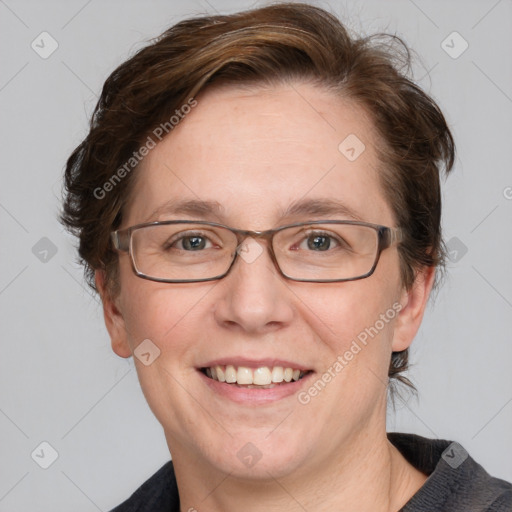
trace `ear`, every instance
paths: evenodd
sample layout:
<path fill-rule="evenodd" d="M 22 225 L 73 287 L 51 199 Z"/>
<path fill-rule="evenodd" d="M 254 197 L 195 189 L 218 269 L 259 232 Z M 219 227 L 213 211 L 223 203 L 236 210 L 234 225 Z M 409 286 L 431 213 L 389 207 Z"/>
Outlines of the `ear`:
<path fill-rule="evenodd" d="M 102 270 L 95 270 L 95 282 L 102 301 L 105 324 L 110 335 L 112 348 L 115 353 L 121 357 L 126 358 L 131 357 L 132 353 L 128 341 L 127 331 L 124 319 L 122 313 L 118 307 L 117 302 L 111 295 L 105 286 L 106 280 L 105 272 Z"/>
<path fill-rule="evenodd" d="M 392 351 L 402 351 L 408 348 L 411 344 L 420 326 L 431 290 L 433 285 L 435 274 L 435 267 L 425 267 L 417 272 L 414 282 L 410 290 L 403 290 L 400 302 L 402 306 L 397 318 L 395 325 L 392 347 Z"/>

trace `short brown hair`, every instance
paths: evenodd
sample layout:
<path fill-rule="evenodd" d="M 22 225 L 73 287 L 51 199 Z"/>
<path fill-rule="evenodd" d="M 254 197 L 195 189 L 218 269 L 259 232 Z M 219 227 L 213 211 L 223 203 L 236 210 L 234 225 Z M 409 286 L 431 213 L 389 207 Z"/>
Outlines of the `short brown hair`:
<path fill-rule="evenodd" d="M 381 166 L 380 176 L 384 192 L 394 214 L 397 225 L 403 228 L 405 236 L 398 248 L 403 285 L 410 289 L 418 269 L 427 266 L 443 267 L 445 255 L 441 234 L 441 209 L 440 174 L 443 166 L 447 173 L 453 166 L 455 149 L 452 136 L 441 111 L 434 101 L 406 76 L 410 69 L 411 60 L 409 50 L 399 37 L 383 34 L 353 39 L 338 19 L 323 9 L 302 3 L 282 3 L 230 15 L 204 16 L 187 19 L 173 26 L 117 68 L 106 81 L 91 120 L 89 133 L 68 159 L 65 172 L 65 195 L 61 222 L 79 238 L 79 253 L 89 285 L 95 289 L 94 270 L 105 269 L 108 289 L 117 294 L 117 255 L 110 242 L 109 233 L 121 224 L 124 206 L 128 203 L 135 173 L 125 166 L 158 126 L 168 126 L 171 115 L 212 84 L 279 84 L 294 80 L 307 81 L 328 89 L 364 108 L 370 114 L 381 140 L 377 149 Z M 408 367 L 408 350 L 392 354 L 389 376 L 408 383 L 401 373 Z M 108 195 L 96 192 L 108 189 Z"/>

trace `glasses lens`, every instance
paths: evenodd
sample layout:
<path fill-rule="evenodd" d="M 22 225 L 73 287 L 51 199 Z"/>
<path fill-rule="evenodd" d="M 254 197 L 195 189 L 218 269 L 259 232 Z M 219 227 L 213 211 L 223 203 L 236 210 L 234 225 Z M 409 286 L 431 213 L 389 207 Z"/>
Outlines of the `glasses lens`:
<path fill-rule="evenodd" d="M 132 253 L 136 270 L 147 277 L 177 281 L 210 279 L 224 274 L 228 269 L 232 261 L 237 245 L 237 236 L 227 229 L 208 225 L 187 223 L 177 223 L 175 224 L 159 224 L 140 228 L 132 231 Z"/>
<path fill-rule="evenodd" d="M 364 276 L 370 272 L 374 266 L 378 251 L 378 231 L 371 227 L 347 224 L 326 223 L 305 225 L 287 228 L 277 233 L 274 239 L 274 250 L 276 258 L 283 273 L 292 279 L 307 280 L 330 280 L 351 279 Z"/>
<path fill-rule="evenodd" d="M 131 251 L 135 268 L 138 273 L 150 278 L 172 281 L 198 281 L 218 278 L 226 273 L 233 261 L 238 245 L 237 235 L 226 228 L 198 223 L 175 223 L 146 226 L 133 230 L 131 238 Z M 289 227 L 276 232 L 273 241 L 273 247 L 277 262 L 284 275 L 292 279 L 311 281 L 333 281 L 359 278 L 368 275 L 374 267 L 378 256 L 378 231 L 372 227 L 353 224 L 333 223 L 326 222 Z"/>

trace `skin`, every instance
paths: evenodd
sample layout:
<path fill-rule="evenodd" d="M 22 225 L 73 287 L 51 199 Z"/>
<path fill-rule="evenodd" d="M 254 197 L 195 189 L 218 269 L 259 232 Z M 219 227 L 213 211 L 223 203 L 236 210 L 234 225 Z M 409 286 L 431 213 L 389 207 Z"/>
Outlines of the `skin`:
<path fill-rule="evenodd" d="M 222 280 L 190 284 L 164 284 L 138 278 L 132 271 L 128 254 L 120 254 L 120 294 L 112 298 L 104 287 L 104 276 L 100 270 L 95 276 L 103 299 L 105 320 L 116 354 L 129 358 L 142 340 L 150 338 L 162 352 L 149 367 L 134 358 L 141 386 L 151 409 L 163 427 L 177 475 L 182 511 L 261 511 L 285 510 L 392 511 L 401 508 L 423 483 L 427 477 L 412 467 L 387 440 L 385 426 L 387 373 L 391 352 L 408 348 L 419 328 L 434 276 L 433 268 L 422 269 L 410 291 L 401 285 L 396 246 L 383 251 L 375 273 L 368 278 L 351 282 L 325 284 L 292 282 L 279 275 L 266 250 L 251 264 L 239 258 L 229 275 Z M 360 107 L 308 83 L 293 83 L 267 88 L 212 87 L 197 97 L 198 106 L 144 159 L 122 228 L 150 220 L 199 219 L 219 221 L 233 227 L 263 231 L 289 222 L 347 218 L 342 216 L 280 218 L 280 212 L 298 198 L 335 199 L 352 208 L 366 221 L 395 227 L 394 217 L 379 183 L 375 147 L 377 138 L 370 120 Z M 321 375 L 343 354 L 361 331 L 375 323 L 394 303 L 401 303 L 402 309 L 307 406 L 299 403 L 295 395 L 264 405 L 234 402 L 216 394 L 204 382 L 196 368 L 218 357 L 276 358 L 297 361 Z M 152 211 L 169 201 L 184 199 L 215 200 L 225 208 L 222 218 L 164 214 L 152 218 Z M 352 132 L 363 141 L 367 149 L 352 163 L 338 151 L 338 145 Z M 236 453 L 250 441 L 261 452 L 261 459 L 251 468 L 241 463 Z"/>

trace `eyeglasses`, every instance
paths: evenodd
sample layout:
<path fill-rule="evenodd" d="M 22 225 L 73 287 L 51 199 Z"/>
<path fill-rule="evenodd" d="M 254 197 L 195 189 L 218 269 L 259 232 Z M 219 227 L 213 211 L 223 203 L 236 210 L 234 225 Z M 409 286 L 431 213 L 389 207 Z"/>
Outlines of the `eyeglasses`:
<path fill-rule="evenodd" d="M 381 251 L 402 240 L 402 231 L 398 228 L 392 228 L 364 222 L 328 220 L 295 223 L 264 231 L 251 231 L 232 228 L 218 223 L 188 220 L 173 220 L 140 224 L 112 232 L 111 239 L 116 250 L 130 254 L 133 270 L 137 276 L 154 281 L 170 283 L 186 283 L 217 280 L 227 276 L 239 255 L 249 263 L 263 251 L 255 239 L 267 240 L 270 257 L 282 276 L 293 281 L 326 283 L 357 280 L 371 276 L 377 266 Z M 252 248 L 247 242 L 248 236 L 254 239 Z M 243 252 L 249 250 L 253 252 L 250 259 Z"/>

